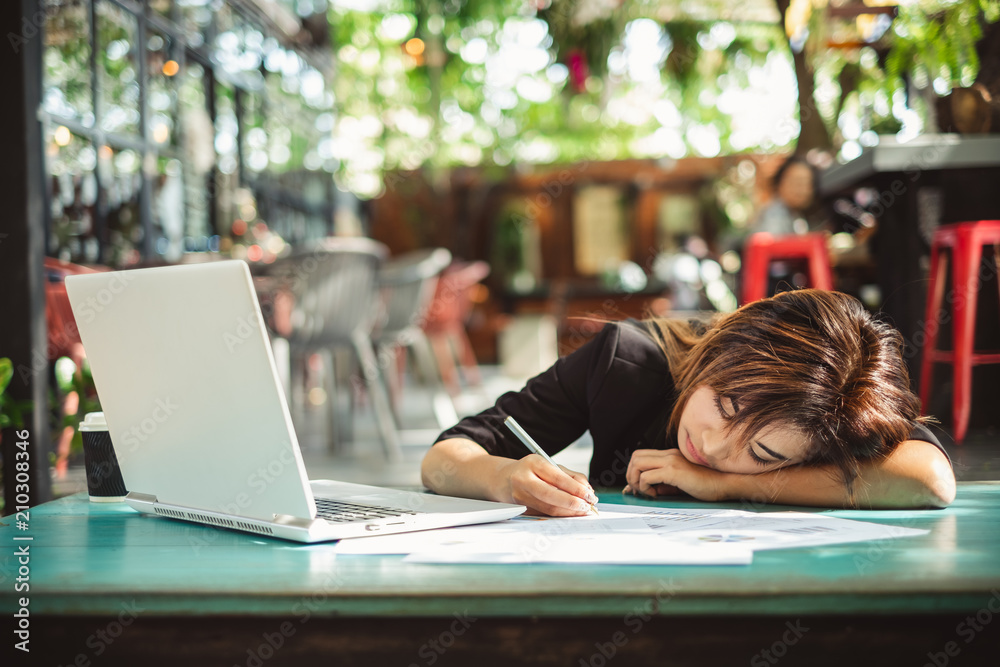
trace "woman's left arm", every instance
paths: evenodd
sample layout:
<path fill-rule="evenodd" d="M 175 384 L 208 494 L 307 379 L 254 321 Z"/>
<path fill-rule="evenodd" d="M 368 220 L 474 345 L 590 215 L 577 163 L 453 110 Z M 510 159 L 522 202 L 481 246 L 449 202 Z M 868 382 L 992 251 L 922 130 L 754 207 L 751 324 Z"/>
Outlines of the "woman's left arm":
<path fill-rule="evenodd" d="M 667 495 L 672 487 L 703 500 L 716 501 L 748 501 L 826 507 L 855 507 L 867 509 L 946 507 L 955 499 L 956 484 L 953 469 L 943 452 L 930 442 L 909 439 L 902 443 L 882 462 L 862 465 L 860 476 L 853 483 L 853 499 L 837 470 L 832 466 L 815 466 L 797 465 L 757 474 L 724 473 L 690 463 L 676 450 L 642 450 L 635 452 L 629 467 L 628 478 L 631 489 L 646 495 Z"/>

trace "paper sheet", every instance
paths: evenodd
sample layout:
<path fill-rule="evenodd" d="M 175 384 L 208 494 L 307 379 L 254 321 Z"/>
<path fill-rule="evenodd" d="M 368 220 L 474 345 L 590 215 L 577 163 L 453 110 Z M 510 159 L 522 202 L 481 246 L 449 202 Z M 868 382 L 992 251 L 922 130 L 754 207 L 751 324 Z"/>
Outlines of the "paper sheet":
<path fill-rule="evenodd" d="M 807 547 L 886 539 L 927 534 L 928 530 L 916 529 L 844 519 L 817 513 L 791 512 L 752 512 L 735 510 L 689 509 L 618 505 L 599 505 L 614 512 L 641 516 L 648 526 L 659 535 L 686 544 L 704 543 L 739 544 L 754 550 Z"/>
<path fill-rule="evenodd" d="M 404 558 L 404 562 L 427 563 L 538 563 L 644 565 L 744 565 L 752 563 L 752 550 L 736 544 L 717 544 L 681 543 L 662 538 L 655 534 L 643 535 L 631 533 L 622 535 L 606 535 L 591 534 L 563 536 L 540 548 L 537 543 L 522 544 L 517 550 L 481 551 L 475 547 L 446 548 L 433 551 L 412 553 Z"/>
<path fill-rule="evenodd" d="M 518 517 L 502 522 L 429 531 L 344 540 L 335 547 L 338 554 L 409 554 L 404 561 L 426 563 L 549 563 L 719 565 L 751 563 L 752 551 L 740 545 L 682 543 L 659 536 L 647 524 L 643 517 L 606 510 L 598 516 L 567 518 Z"/>

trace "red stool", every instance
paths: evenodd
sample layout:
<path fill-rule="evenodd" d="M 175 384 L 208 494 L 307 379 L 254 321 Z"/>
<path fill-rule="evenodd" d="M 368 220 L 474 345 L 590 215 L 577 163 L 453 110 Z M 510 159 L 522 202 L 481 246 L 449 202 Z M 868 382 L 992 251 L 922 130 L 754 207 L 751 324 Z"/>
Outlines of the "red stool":
<path fill-rule="evenodd" d="M 926 338 L 921 368 L 920 395 L 923 411 L 927 412 L 931 396 L 933 363 L 950 363 L 953 367 L 953 394 L 952 398 L 953 434 L 956 442 L 962 442 L 966 434 L 970 415 L 972 367 L 976 365 L 1000 363 L 1000 352 L 975 352 L 974 340 L 977 299 L 983 277 L 980 273 L 983 245 L 993 244 L 1000 262 L 1000 220 L 986 221 L 959 223 L 942 226 L 935 233 L 932 241 L 929 292 L 925 322 Z M 951 248 L 953 292 L 948 299 L 952 306 L 953 351 L 938 350 L 936 346 L 941 322 L 948 262 L 940 252 L 947 248 Z"/>
<path fill-rule="evenodd" d="M 809 261 L 809 279 L 812 287 L 827 290 L 833 290 L 833 278 L 825 234 L 817 233 L 775 236 L 765 232 L 759 232 L 751 235 L 745 244 L 743 254 L 742 303 L 749 303 L 768 296 L 769 267 L 772 261 L 803 258 Z"/>

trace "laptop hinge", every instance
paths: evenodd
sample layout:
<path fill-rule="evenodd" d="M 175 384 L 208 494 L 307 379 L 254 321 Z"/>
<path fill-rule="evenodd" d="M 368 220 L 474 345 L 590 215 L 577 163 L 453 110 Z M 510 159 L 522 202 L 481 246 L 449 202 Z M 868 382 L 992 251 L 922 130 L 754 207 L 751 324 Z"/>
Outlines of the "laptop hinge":
<path fill-rule="evenodd" d="M 274 514 L 273 523 L 306 529 L 310 529 L 316 520 L 312 519 L 306 519 L 285 514 Z"/>
<path fill-rule="evenodd" d="M 140 502 L 149 503 L 157 503 L 158 501 L 157 497 L 153 495 L 136 492 L 132 491 L 127 494 L 126 498 L 132 500 Z"/>

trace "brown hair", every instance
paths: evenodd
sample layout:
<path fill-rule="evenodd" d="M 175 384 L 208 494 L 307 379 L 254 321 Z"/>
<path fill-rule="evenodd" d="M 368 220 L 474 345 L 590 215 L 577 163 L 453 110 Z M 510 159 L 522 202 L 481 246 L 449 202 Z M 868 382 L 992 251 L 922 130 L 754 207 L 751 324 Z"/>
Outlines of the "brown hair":
<path fill-rule="evenodd" d="M 665 354 L 676 386 L 676 402 L 671 416 L 669 433 L 676 434 L 682 409 L 698 386 L 708 386 L 720 395 L 734 399 L 738 409 L 729 419 L 728 427 L 742 442 L 769 425 L 783 424 L 810 437 L 810 463 L 835 465 L 841 472 L 850 493 L 861 461 L 883 459 L 910 434 L 915 421 L 919 421 L 919 401 L 909 388 L 908 372 L 902 358 L 902 337 L 893 327 L 873 316 L 855 298 L 836 292 L 806 289 L 787 292 L 745 305 L 735 312 L 718 317 L 703 333 L 690 324 L 673 320 L 655 319 L 647 321 Z"/>

